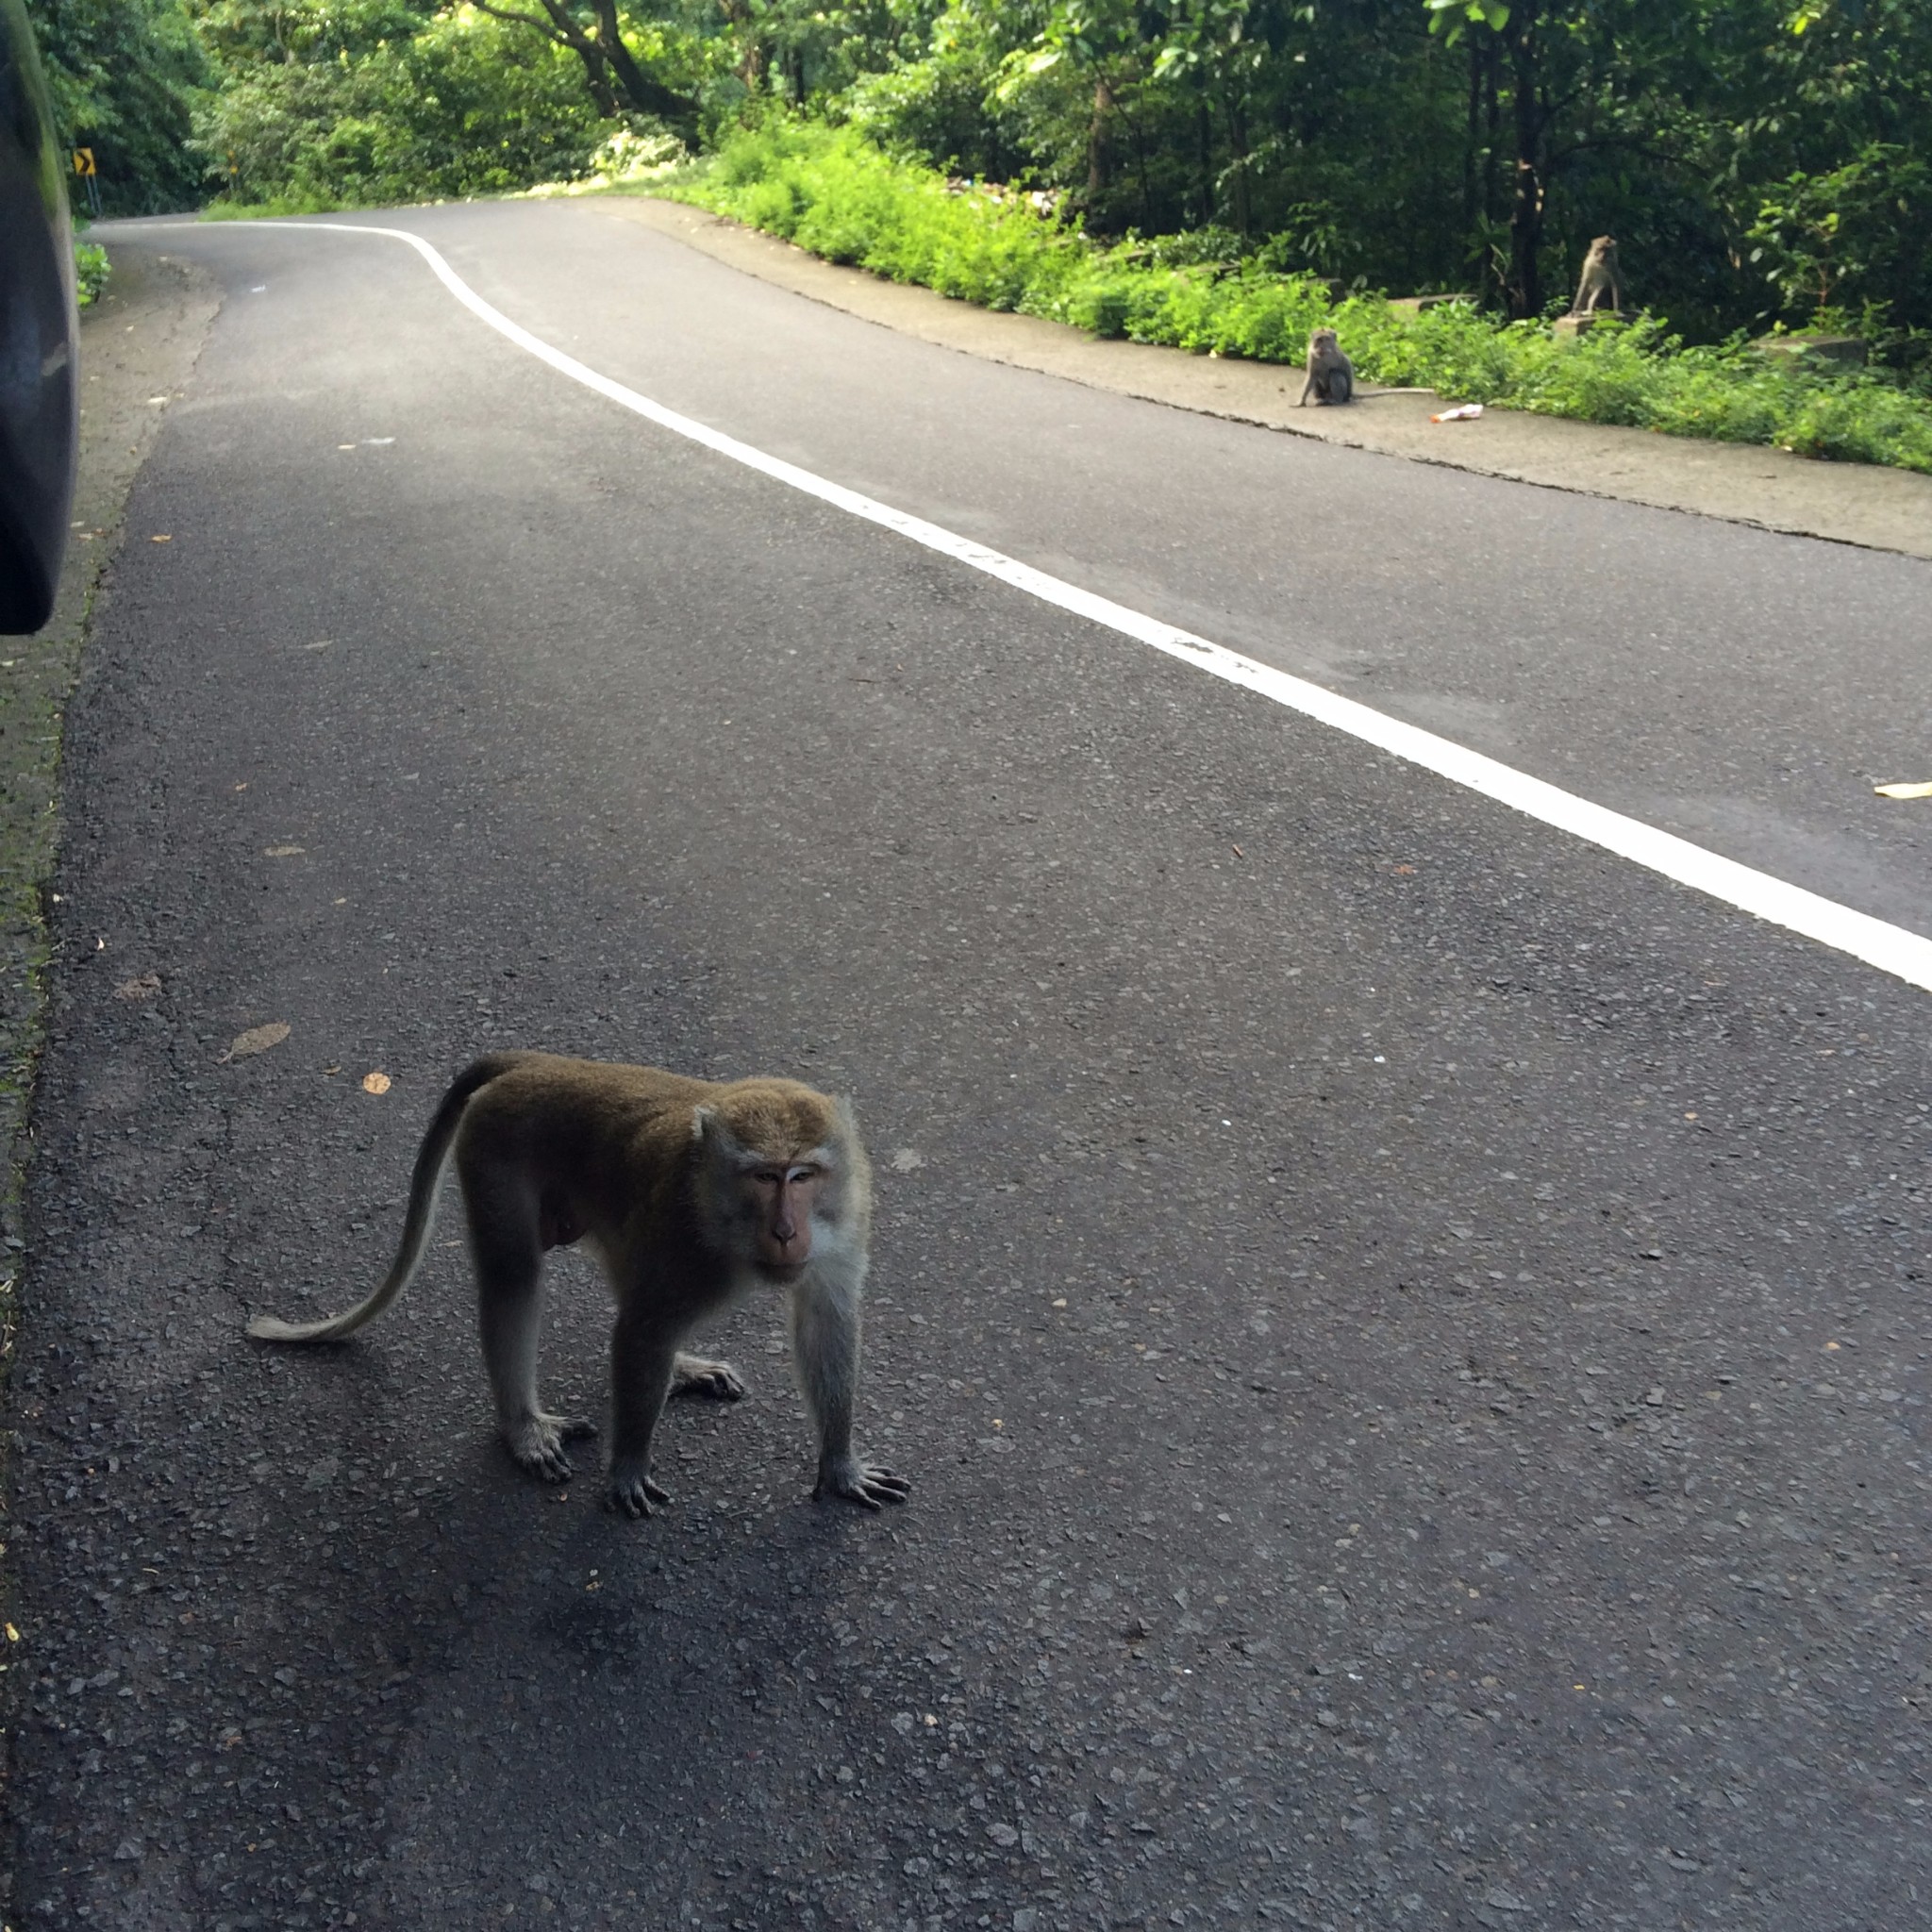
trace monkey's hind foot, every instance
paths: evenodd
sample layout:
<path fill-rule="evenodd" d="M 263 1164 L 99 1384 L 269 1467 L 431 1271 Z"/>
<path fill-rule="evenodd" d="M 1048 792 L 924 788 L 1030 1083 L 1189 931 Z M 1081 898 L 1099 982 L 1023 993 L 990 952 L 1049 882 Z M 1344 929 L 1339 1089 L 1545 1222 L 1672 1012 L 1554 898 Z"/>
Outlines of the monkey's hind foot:
<path fill-rule="evenodd" d="M 674 1367 L 672 1395 L 700 1395 L 709 1398 L 735 1402 L 746 1396 L 746 1386 L 735 1369 L 728 1362 L 678 1353 Z"/>
<path fill-rule="evenodd" d="M 822 1466 L 813 1493 L 814 1501 L 833 1496 L 850 1500 L 870 1510 L 878 1510 L 884 1503 L 902 1504 L 909 1498 L 909 1482 L 885 1468 L 851 1457 L 841 1461 Z"/>
<path fill-rule="evenodd" d="M 634 1520 L 652 1516 L 654 1505 L 665 1505 L 672 1501 L 671 1494 L 656 1483 L 645 1470 L 614 1465 L 609 1473 L 607 1493 L 607 1507 Z"/>
<path fill-rule="evenodd" d="M 562 1444 L 569 1439 L 596 1436 L 596 1425 L 584 1417 L 561 1416 L 537 1411 L 513 1424 L 505 1424 L 502 1433 L 508 1451 L 519 1466 L 552 1482 L 567 1480 L 574 1473 L 574 1466 Z"/>

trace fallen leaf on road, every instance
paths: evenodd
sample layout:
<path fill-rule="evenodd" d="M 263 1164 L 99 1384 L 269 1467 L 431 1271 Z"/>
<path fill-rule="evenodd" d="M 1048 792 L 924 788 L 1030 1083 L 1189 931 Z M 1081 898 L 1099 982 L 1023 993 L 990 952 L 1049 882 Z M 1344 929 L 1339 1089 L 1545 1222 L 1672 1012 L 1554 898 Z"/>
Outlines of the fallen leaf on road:
<path fill-rule="evenodd" d="M 378 1071 L 372 1071 L 363 1077 L 361 1084 L 364 1091 L 372 1094 L 379 1095 L 388 1091 L 392 1084 L 391 1077 L 385 1073 Z"/>
<path fill-rule="evenodd" d="M 129 979 L 116 986 L 114 991 L 117 998 L 126 1001 L 142 1001 L 158 995 L 161 989 L 161 981 L 157 974 L 149 973 Z"/>
<path fill-rule="evenodd" d="M 261 1053 L 277 1044 L 288 1037 L 291 1029 L 289 1024 L 277 1022 L 248 1029 L 235 1037 L 227 1050 L 221 1056 L 219 1063 Z"/>
<path fill-rule="evenodd" d="M 151 536 L 150 542 L 158 543 L 172 542 L 172 534 L 157 534 Z"/>
<path fill-rule="evenodd" d="M 1899 783 L 1874 786 L 1875 795 L 1895 799 L 1932 798 L 1932 782 L 1917 783 Z"/>

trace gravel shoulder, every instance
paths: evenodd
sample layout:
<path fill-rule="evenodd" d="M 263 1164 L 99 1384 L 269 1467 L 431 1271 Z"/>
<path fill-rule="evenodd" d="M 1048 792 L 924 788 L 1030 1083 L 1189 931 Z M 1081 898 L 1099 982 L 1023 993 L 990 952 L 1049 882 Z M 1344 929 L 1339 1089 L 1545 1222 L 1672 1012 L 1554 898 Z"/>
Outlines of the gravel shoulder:
<path fill-rule="evenodd" d="M 1344 412 L 1295 408 L 1299 373 L 1281 366 L 1196 356 L 1172 348 L 1093 339 L 1060 323 L 989 310 L 818 258 L 784 242 L 694 208 L 653 199 L 612 195 L 594 204 L 614 218 L 637 222 L 743 271 L 809 298 L 938 345 L 1115 392 L 1314 439 L 1513 480 L 1932 558 L 1932 479 L 1903 471 L 1810 461 L 1775 449 L 1685 440 L 1491 408 L 1480 421 L 1434 425 L 1428 419 L 1436 401 L 1425 393 L 1367 395 Z"/>
<path fill-rule="evenodd" d="M 63 719 L 108 565 L 121 544 L 126 495 L 174 393 L 200 352 L 218 302 L 211 280 L 192 265 L 144 251 L 114 250 L 114 273 L 101 298 L 83 313 L 80 325 L 81 410 L 79 464 L 70 544 L 55 612 L 48 625 L 30 636 L 0 637 L 0 1133 L 9 1156 L 0 1179 L 0 1237 L 9 1257 L 21 1251 L 20 1182 L 27 1104 L 41 1035 L 42 978 L 50 955 L 43 897 L 60 831 L 58 789 Z M 12 1336 L 11 1301 L 0 1299 L 0 1352 Z M 11 1295 L 13 1267 L 0 1261 L 0 1297 Z"/>

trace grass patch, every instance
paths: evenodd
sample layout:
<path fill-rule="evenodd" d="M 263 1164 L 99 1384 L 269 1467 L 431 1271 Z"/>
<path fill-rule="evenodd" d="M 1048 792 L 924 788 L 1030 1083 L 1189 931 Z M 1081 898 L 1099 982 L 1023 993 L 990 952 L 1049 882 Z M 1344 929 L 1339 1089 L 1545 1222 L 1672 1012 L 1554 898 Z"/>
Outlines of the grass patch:
<path fill-rule="evenodd" d="M 953 192 L 935 170 L 886 155 L 852 130 L 795 119 L 733 132 L 703 161 L 641 182 L 641 190 L 701 206 L 784 238 L 821 257 L 983 306 L 1060 320 L 1094 334 L 1268 362 L 1299 363 L 1312 326 L 1334 326 L 1367 385 L 1426 387 L 1448 398 L 1674 435 L 1783 447 L 1804 456 L 1890 465 L 1932 475 L 1932 400 L 1882 371 L 1844 374 L 1770 363 L 1740 338 L 1721 345 L 1688 346 L 1655 321 L 1597 327 L 1579 340 L 1555 337 L 1547 322 L 1504 324 L 1459 304 L 1408 316 L 1373 293 L 1335 300 L 1326 283 L 1246 261 L 1188 261 L 1187 239 L 1097 247 L 1073 226 L 1017 199 L 982 191 Z"/>
<path fill-rule="evenodd" d="M 208 203 L 199 210 L 197 219 L 206 222 L 239 221 L 310 215 L 358 208 L 361 205 L 319 192 L 302 192 L 271 197 L 254 202 L 220 199 Z M 388 206 L 407 206 L 407 202 L 393 202 Z"/>

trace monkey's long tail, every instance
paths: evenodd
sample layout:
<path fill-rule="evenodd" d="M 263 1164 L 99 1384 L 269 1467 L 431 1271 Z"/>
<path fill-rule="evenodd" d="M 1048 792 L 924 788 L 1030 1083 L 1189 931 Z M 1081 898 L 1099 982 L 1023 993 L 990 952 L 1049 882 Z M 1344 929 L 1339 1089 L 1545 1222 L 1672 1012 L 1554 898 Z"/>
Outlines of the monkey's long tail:
<path fill-rule="evenodd" d="M 381 1314 L 398 1296 L 416 1272 L 431 1229 L 441 1174 L 465 1108 L 475 1092 L 526 1058 L 523 1054 L 506 1053 L 482 1058 L 460 1074 L 445 1094 L 425 1136 L 414 1163 L 405 1224 L 397 1255 L 382 1283 L 365 1301 L 346 1312 L 308 1324 L 291 1324 L 264 1314 L 250 1320 L 246 1332 L 255 1339 L 287 1342 L 328 1341 L 346 1337 Z"/>

